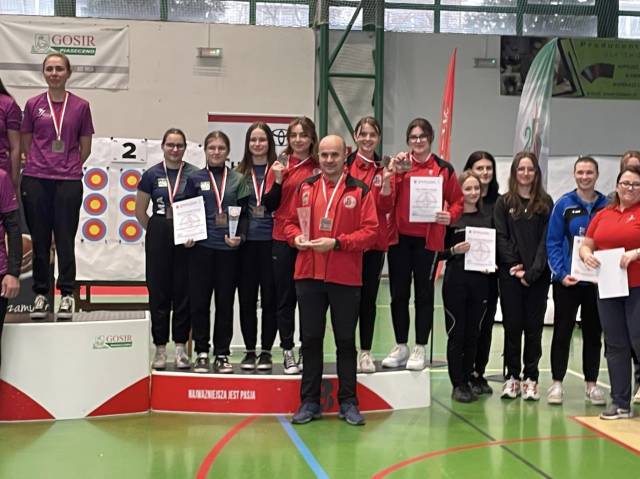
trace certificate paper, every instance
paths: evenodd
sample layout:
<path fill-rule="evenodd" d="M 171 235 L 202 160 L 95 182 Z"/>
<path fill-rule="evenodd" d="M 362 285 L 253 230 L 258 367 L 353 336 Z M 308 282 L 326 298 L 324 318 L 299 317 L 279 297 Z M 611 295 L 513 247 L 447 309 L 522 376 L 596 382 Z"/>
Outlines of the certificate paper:
<path fill-rule="evenodd" d="M 595 251 L 593 255 L 600 261 L 601 265 L 598 269 L 598 290 L 600 299 L 604 299 L 620 297 L 624 297 L 629 295 L 627 270 L 621 268 L 619 264 L 622 256 L 625 252 L 624 248 L 617 248 L 613 249 Z"/>
<path fill-rule="evenodd" d="M 465 271 L 495 272 L 496 262 L 496 230 L 492 228 L 472 227 L 467 226 L 465 229 L 465 241 L 470 242 L 470 250 L 465 254 L 464 261 L 464 267 Z"/>
<path fill-rule="evenodd" d="M 435 222 L 435 217 L 437 212 L 442 211 L 443 178 L 439 176 L 434 177 L 410 177 L 410 203 L 409 222 Z"/>
<path fill-rule="evenodd" d="M 199 241 L 207 238 L 207 232 L 204 203 L 202 195 L 197 197 L 173 203 L 173 213 L 174 245 L 184 244 L 187 240 Z"/>
<path fill-rule="evenodd" d="M 570 275 L 577 280 L 595 283 L 598 283 L 598 271 L 587 267 L 579 257 L 579 250 L 585 237 L 579 236 L 574 236 L 571 262 L 571 268 Z"/>

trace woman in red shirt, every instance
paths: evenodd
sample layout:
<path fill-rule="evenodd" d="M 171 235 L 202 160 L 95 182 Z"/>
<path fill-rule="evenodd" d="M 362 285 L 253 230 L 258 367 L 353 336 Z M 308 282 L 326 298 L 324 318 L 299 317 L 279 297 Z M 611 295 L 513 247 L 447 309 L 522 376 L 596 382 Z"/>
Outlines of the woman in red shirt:
<path fill-rule="evenodd" d="M 291 121 L 287 130 L 288 145 L 277 161 L 274 162 L 267 175 L 266 186 L 267 192 L 262 199 L 267 210 L 273 211 L 273 244 L 272 251 L 276 296 L 276 317 L 283 355 L 285 374 L 298 374 L 302 367 L 302 359 L 296 362 L 293 350 L 294 344 L 296 298 L 295 284 L 293 279 L 297 250 L 289 245 L 284 230 L 284 225 L 289 215 L 297 215 L 294 206 L 296 190 L 302 181 L 319 171 L 316 157 L 318 140 L 314 122 L 306 117 L 299 117 Z"/>
<path fill-rule="evenodd" d="M 640 266 L 640 166 L 626 166 L 617 176 L 615 197 L 612 204 L 598 213 L 590 224 L 579 255 L 589 268 L 598 268 L 600 264 L 593 251 L 623 247 L 625 251 L 620 260 L 620 267 L 627 270 L 629 291 L 629 296 L 604 299 L 598 299 L 598 309 L 606 345 L 605 352 L 611 384 L 611 393 L 612 403 L 599 415 L 603 419 L 631 418 L 633 414 L 630 408 L 631 394 L 631 361 L 632 351 L 640 356 Z"/>
<path fill-rule="evenodd" d="M 431 124 L 423 118 L 416 118 L 409 125 L 406 132 L 406 139 L 411 151 L 398 154 L 394 162 L 397 166 L 394 178 L 395 204 L 389 220 L 390 230 L 390 244 L 388 257 L 392 320 L 397 344 L 382 362 L 382 366 L 390 368 L 403 367 L 412 370 L 422 370 L 426 365 L 425 349 L 433 323 L 434 285 L 433 280 L 436 263 L 436 253 L 443 250 L 446 226 L 456 221 L 463 212 L 463 196 L 452 165 L 434 155 L 430 150 L 435 135 Z M 414 283 L 416 344 L 410 355 L 408 346 L 410 286 L 413 278 Z M 430 179 L 441 177 L 441 198 L 434 198 L 432 193 L 434 185 Z M 441 210 L 435 212 L 429 206 L 429 200 L 442 204 Z"/>
<path fill-rule="evenodd" d="M 360 352 L 357 365 L 358 372 L 369 373 L 374 373 L 376 369 L 371 352 L 376 314 L 376 302 L 384 260 L 385 253 L 388 248 L 388 236 L 387 217 L 393 208 L 393 199 L 391 185 L 391 178 L 394 172 L 386 170 L 375 151 L 379 144 L 381 135 L 381 128 L 377 120 L 372 117 L 364 117 L 355 125 L 354 138 L 358 149 L 347 158 L 347 165 L 351 176 L 365 183 L 373 196 L 377 212 L 378 224 L 376 241 L 374 247 L 368 250 L 363 254 L 362 277 L 362 286 L 360 298 L 359 316 Z"/>

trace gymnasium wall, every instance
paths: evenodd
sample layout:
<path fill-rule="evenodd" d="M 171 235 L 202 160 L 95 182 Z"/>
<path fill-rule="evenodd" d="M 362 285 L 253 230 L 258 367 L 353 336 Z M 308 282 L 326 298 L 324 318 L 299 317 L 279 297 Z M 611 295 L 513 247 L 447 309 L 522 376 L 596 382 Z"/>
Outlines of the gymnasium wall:
<path fill-rule="evenodd" d="M 78 94 L 91 102 L 96 136 L 139 138 L 159 138 L 170 125 L 183 128 L 190 140 L 201 141 L 209 130 L 207 112 L 271 114 L 281 112 L 314 115 L 314 33 L 309 29 L 219 25 L 209 25 L 198 23 L 155 22 L 142 21 L 50 18 L 44 17 L 2 16 L 2 20 L 20 22 L 77 23 L 121 26 L 130 25 L 130 75 L 129 90 L 110 91 L 104 90 L 75 90 Z M 223 48 L 223 59 L 196 59 L 196 47 L 207 46 L 209 34 L 212 46 Z M 31 97 L 45 89 L 8 87 L 21 106 Z M 232 156 L 241 154 L 240 149 L 232 145 Z"/>

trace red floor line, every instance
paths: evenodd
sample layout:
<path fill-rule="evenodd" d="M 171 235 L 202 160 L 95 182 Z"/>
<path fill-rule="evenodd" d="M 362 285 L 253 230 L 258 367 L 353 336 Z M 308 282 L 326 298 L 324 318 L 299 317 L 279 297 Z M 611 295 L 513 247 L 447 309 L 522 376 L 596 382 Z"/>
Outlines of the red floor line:
<path fill-rule="evenodd" d="M 219 454 L 226 445 L 235 435 L 252 422 L 258 418 L 258 416 L 250 416 L 234 426 L 215 444 L 201 464 L 196 475 L 196 479 L 205 479 L 213 463 Z"/>
<path fill-rule="evenodd" d="M 583 422 L 575 416 L 569 416 L 569 418 L 573 420 L 582 426 L 589 430 L 594 432 L 600 436 L 626 449 L 636 455 L 640 456 L 640 450 L 637 449 L 619 440 L 614 437 L 595 428 L 588 424 Z"/>
<path fill-rule="evenodd" d="M 458 452 L 476 449 L 519 443 L 580 439 L 588 439 L 601 438 L 596 435 L 579 435 L 575 436 L 561 436 L 539 437 L 524 438 L 495 441 L 463 445 L 445 449 L 433 451 L 429 453 L 411 458 L 393 465 L 373 475 L 371 479 L 381 479 L 398 470 L 413 464 L 436 457 Z"/>

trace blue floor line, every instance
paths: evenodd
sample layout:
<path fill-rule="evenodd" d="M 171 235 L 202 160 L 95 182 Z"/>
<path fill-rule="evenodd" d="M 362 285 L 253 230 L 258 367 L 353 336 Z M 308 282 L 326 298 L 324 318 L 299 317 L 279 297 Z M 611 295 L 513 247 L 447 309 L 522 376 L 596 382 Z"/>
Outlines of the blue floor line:
<path fill-rule="evenodd" d="M 329 479 L 329 476 L 315 458 L 289 421 L 283 416 L 278 416 L 278 420 L 306 462 L 317 478 L 322 479 Z"/>

